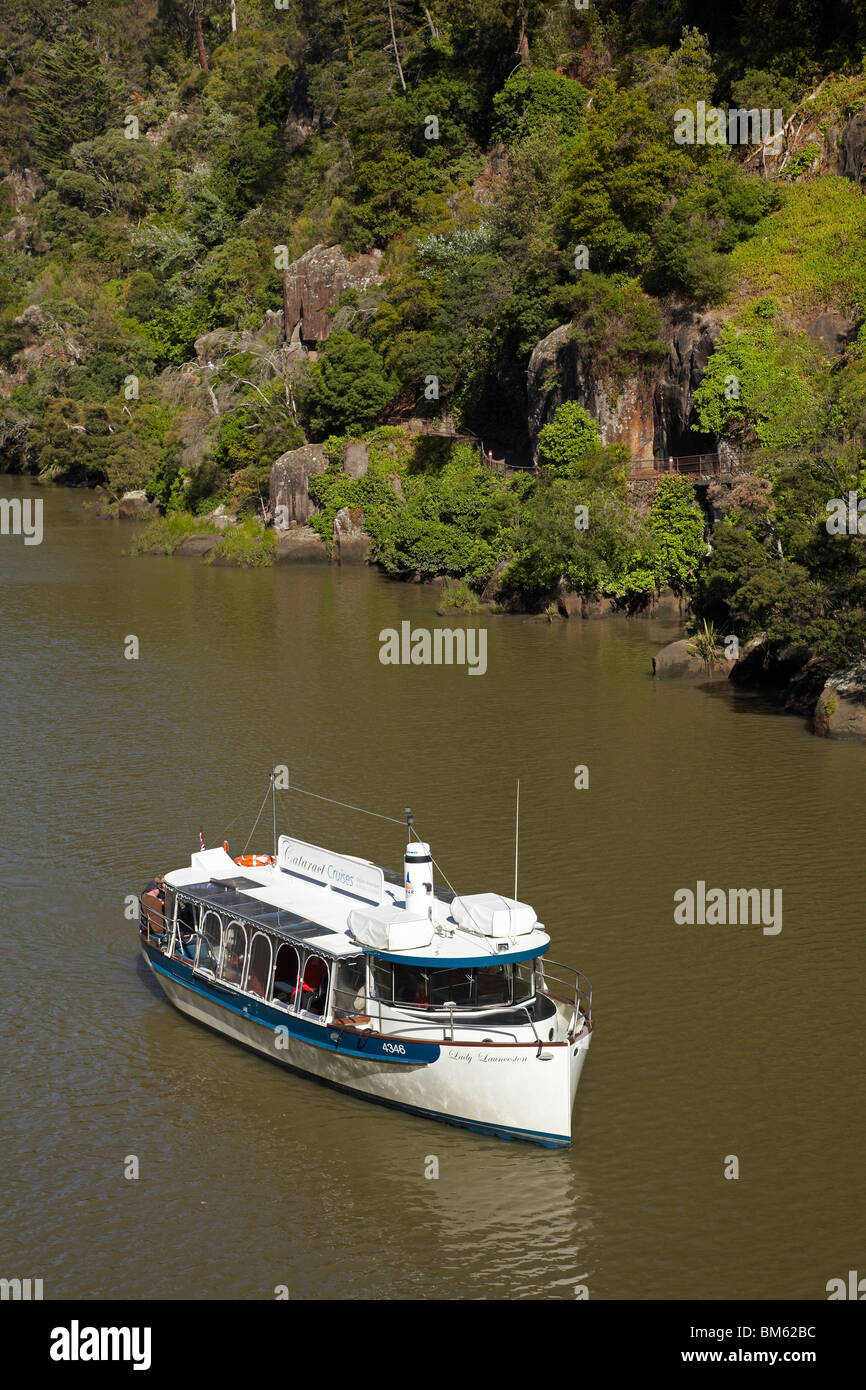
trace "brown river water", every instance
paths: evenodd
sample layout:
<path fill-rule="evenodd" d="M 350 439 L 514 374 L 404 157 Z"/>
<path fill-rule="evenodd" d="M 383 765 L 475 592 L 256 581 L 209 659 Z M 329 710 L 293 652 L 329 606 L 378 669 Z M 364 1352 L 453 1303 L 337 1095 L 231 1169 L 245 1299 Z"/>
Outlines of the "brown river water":
<path fill-rule="evenodd" d="M 571 1299 L 582 1284 L 593 1298 L 826 1298 L 827 1280 L 866 1268 L 864 1171 L 863 816 L 866 749 L 816 740 L 802 723 L 724 688 L 652 683 L 651 655 L 678 630 L 646 619 L 548 623 L 511 616 L 436 617 L 436 588 L 390 582 L 372 570 L 297 565 L 249 572 L 127 553 L 136 527 L 76 515 L 84 495 L 4 477 L 2 495 L 44 499 L 43 544 L 0 535 L 0 654 L 4 710 L 0 786 L 3 972 L 1 1277 L 43 1278 L 45 1298 L 271 1298 L 280 1284 L 296 1299 Z M 553 936 L 552 956 L 580 967 L 594 984 L 595 1036 L 577 1096 L 572 1150 L 557 1152 L 480 1136 L 375 1106 L 290 1075 L 177 1014 L 148 975 L 124 901 L 156 872 L 187 864 L 199 834 L 240 854 L 276 762 L 302 786 L 397 817 L 411 804 L 418 829 L 459 891 L 513 891 L 514 780 L 521 778 L 520 889 Z M 399 868 L 404 840 L 401 828 L 307 798 L 283 796 L 278 830 Z M 408 619 L 416 626 L 476 624 L 488 628 L 488 671 L 380 664 L 378 632 Z M 767 936 L 758 925 L 676 925 L 673 894 L 696 884 L 783 890 L 783 930 Z M 271 849 L 270 809 L 251 848 Z M 589 767 L 589 790 L 574 789 L 576 765 Z M 139 637 L 139 660 L 123 658 L 127 636 Z M 127 1156 L 138 1156 L 140 1179 L 124 1178 Z M 739 1159 L 739 1179 L 724 1178 L 729 1155 Z M 438 1157 L 439 1179 L 424 1178 L 429 1156 Z"/>

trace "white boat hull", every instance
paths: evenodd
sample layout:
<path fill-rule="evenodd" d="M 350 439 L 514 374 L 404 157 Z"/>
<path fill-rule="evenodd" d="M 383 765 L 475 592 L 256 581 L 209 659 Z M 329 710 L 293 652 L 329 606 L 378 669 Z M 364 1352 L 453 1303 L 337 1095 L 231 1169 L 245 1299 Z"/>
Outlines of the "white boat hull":
<path fill-rule="evenodd" d="M 297 1072 L 368 1099 L 403 1108 L 428 1117 L 506 1137 L 522 1138 L 551 1147 L 565 1147 L 571 1143 L 571 1120 L 575 1095 L 591 1039 L 591 1030 L 569 1042 L 544 1044 L 540 1052 L 537 1043 L 497 1044 L 445 1042 L 430 1050 L 434 1060 L 417 1063 L 354 1055 L 310 1042 L 291 1033 L 291 1016 L 286 1016 L 286 1028 L 245 1014 L 241 1007 L 231 1008 L 209 994 L 194 977 L 186 982 L 158 968 L 148 951 L 142 951 L 171 1002 L 184 1014 Z M 328 1025 L 322 1025 L 323 1036 L 328 1035 Z"/>

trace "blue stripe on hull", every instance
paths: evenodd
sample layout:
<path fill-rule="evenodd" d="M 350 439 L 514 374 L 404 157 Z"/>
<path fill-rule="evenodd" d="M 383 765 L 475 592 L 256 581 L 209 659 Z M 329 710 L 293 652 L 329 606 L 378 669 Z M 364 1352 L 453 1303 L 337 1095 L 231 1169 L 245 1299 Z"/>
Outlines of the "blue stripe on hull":
<path fill-rule="evenodd" d="M 490 1124 L 480 1121 L 448 1114 L 370 1094 L 297 1066 L 275 1055 L 263 1054 L 251 1044 L 235 1038 L 229 1038 L 260 1057 L 264 1056 L 297 1076 L 315 1081 L 347 1095 L 417 1116 L 442 1122 L 488 1136 L 532 1142 L 551 1149 L 570 1148 L 571 1137 Z M 142 940 L 142 946 L 155 973 L 166 975 L 177 983 L 244 1017 L 272 1028 L 278 1026 L 245 1011 L 225 1000 L 217 993 L 192 982 L 191 969 L 165 956 Z M 338 1044 L 311 1039 L 304 1034 L 290 1030 L 290 1035 L 297 1040 L 337 1052 Z M 277 1018 L 279 1026 L 288 1026 L 289 1020 L 297 1024 L 303 1021 L 268 1009 Z M 360 1048 L 362 1055 L 386 1062 L 397 1060 L 386 1055 L 372 1054 Z M 435 1056 L 426 1056 L 423 1061 L 434 1061 L 441 1052 L 437 1044 L 426 1044 L 435 1050 Z M 219 1032 L 213 1025 L 202 1021 L 204 1026 Z M 343 1047 L 343 1053 L 349 1056 L 349 1048 Z M 166 964 L 157 965 L 155 957 Z M 422 1044 L 407 1044 L 407 1046 L 426 1046 Z M 166 965 L 180 968 L 167 970 Z M 408 1057 L 399 1061 L 413 1061 Z M 308 1025 L 318 1028 L 322 1025 Z"/>
<path fill-rule="evenodd" d="M 157 975 L 164 975 L 227 1010 L 270 1029 L 284 1028 L 291 1038 L 334 1053 L 339 1052 L 396 1065 L 427 1065 L 439 1058 L 440 1050 L 438 1043 L 400 1040 L 400 1053 L 388 1051 L 387 1041 L 368 1034 L 340 1030 L 335 1041 L 329 1035 L 337 1026 L 316 1023 L 271 1007 L 251 996 L 241 995 L 215 982 L 206 982 L 200 975 L 195 977 L 189 965 L 164 955 L 146 942 L 142 942 L 150 964 Z M 245 1002 L 245 1007 L 239 1007 L 236 1001 L 241 997 Z"/>

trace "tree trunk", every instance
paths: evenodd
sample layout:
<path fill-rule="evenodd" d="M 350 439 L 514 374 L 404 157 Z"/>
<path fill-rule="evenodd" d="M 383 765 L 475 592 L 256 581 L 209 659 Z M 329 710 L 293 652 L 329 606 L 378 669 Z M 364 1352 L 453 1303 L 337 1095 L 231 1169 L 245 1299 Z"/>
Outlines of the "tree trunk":
<path fill-rule="evenodd" d="M 230 0 L 231 22 L 232 33 L 237 32 L 237 23 L 236 0 Z"/>
<path fill-rule="evenodd" d="M 520 28 L 516 53 L 520 60 L 521 65 L 525 67 L 529 65 L 529 48 L 527 34 L 526 30 L 527 18 L 525 5 L 521 4 L 519 12 Z"/>
<path fill-rule="evenodd" d="M 400 59 L 395 33 L 394 27 L 392 5 L 391 0 L 388 0 L 388 11 L 392 43 L 394 51 L 397 68 L 403 92 L 407 90 Z"/>
<path fill-rule="evenodd" d="M 201 5 L 202 0 L 193 0 L 192 6 L 196 40 L 201 69 L 208 70 L 208 61 L 203 39 Z"/>
<path fill-rule="evenodd" d="M 354 66 L 354 53 L 349 23 L 348 0 L 343 0 L 343 6 L 344 28 L 347 43 L 348 57 L 350 64 Z"/>

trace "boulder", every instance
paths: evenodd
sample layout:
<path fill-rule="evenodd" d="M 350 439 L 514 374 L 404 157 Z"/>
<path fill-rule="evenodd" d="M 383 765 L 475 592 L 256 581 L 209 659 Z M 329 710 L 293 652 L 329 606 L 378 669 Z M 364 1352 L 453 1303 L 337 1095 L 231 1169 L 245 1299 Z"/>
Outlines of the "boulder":
<path fill-rule="evenodd" d="M 327 545 L 320 535 L 309 527 L 296 527 L 281 535 L 278 541 L 275 557 L 275 564 L 291 563 L 328 563 L 329 559 Z"/>
<path fill-rule="evenodd" d="M 862 110 L 848 120 L 842 131 L 839 143 L 837 162 L 838 173 L 862 185 L 866 185 L 866 110 Z"/>
<path fill-rule="evenodd" d="M 345 446 L 343 461 L 344 471 L 354 479 L 359 479 L 365 475 L 369 466 L 369 453 L 366 445 L 362 443 L 350 443 Z"/>
<path fill-rule="evenodd" d="M 560 580 L 557 592 L 557 606 L 560 613 L 564 618 L 569 619 L 574 616 L 581 616 L 582 604 L 582 596 L 576 591 L 569 587 L 565 581 Z"/>
<path fill-rule="evenodd" d="M 345 507 L 337 512 L 334 522 L 332 559 L 339 564 L 362 564 L 366 562 L 370 547 L 370 540 L 363 528 L 363 510 Z"/>
<path fill-rule="evenodd" d="M 305 526 L 316 508 L 308 491 L 309 478 L 327 470 L 328 463 L 323 446 L 318 444 L 305 444 L 299 448 L 288 451 L 276 460 L 271 470 L 269 488 L 269 503 L 276 530 L 288 530 L 292 522 Z"/>
<path fill-rule="evenodd" d="M 502 584 L 502 577 L 508 566 L 509 560 L 499 560 L 496 565 L 481 594 L 481 603 L 488 603 L 500 600 L 504 595 L 505 590 Z"/>
<path fill-rule="evenodd" d="M 823 348 L 829 357 L 839 356 L 856 335 L 857 319 L 856 314 L 845 314 L 836 309 L 827 309 L 808 318 L 804 324 L 805 333 L 815 343 Z"/>
<path fill-rule="evenodd" d="M 581 595 L 580 602 L 580 617 L 587 620 L 607 618 L 617 611 L 616 599 L 599 595 L 589 595 Z"/>
<path fill-rule="evenodd" d="M 212 533 L 204 533 L 187 536 L 176 549 L 175 554 L 186 556 L 203 556 L 220 543 L 220 536 Z"/>
<path fill-rule="evenodd" d="M 118 504 L 117 514 L 120 519 L 136 519 L 146 514 L 153 514 L 145 490 L 136 490 L 124 493 Z"/>
<path fill-rule="evenodd" d="M 207 514 L 205 519 L 219 530 L 224 530 L 229 528 L 238 524 L 237 518 L 233 516 L 226 511 L 225 506 L 222 504 L 213 511 Z"/>
<path fill-rule="evenodd" d="M 813 732 L 819 736 L 866 743 L 866 659 L 844 670 L 834 673 L 828 678 L 818 699 L 813 718 Z"/>
<path fill-rule="evenodd" d="M 337 324 L 334 316 L 329 313 L 337 304 L 344 290 L 351 288 L 362 294 L 382 282 L 379 267 L 382 253 L 377 251 L 348 260 L 338 245 L 327 247 L 317 244 L 289 266 L 284 275 L 284 323 L 286 340 L 299 342 L 311 347 L 327 339 Z"/>
<path fill-rule="evenodd" d="M 766 634 L 760 633 L 745 644 L 731 673 L 731 683 L 742 688 L 761 690 L 774 700 L 781 702 L 787 711 L 808 717 L 812 713 L 827 676 L 826 666 L 815 659 L 806 645 L 791 643 L 779 646 L 768 641 Z"/>
<path fill-rule="evenodd" d="M 659 652 L 653 660 L 653 676 L 657 679 L 700 679 L 706 681 L 715 681 L 727 679 L 735 663 L 733 659 L 724 657 L 722 650 L 717 652 L 715 661 L 710 667 L 697 652 L 690 651 L 692 639 L 686 638 L 670 643 Z"/>

